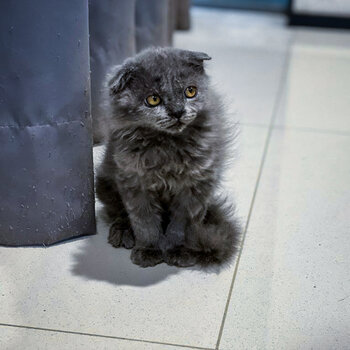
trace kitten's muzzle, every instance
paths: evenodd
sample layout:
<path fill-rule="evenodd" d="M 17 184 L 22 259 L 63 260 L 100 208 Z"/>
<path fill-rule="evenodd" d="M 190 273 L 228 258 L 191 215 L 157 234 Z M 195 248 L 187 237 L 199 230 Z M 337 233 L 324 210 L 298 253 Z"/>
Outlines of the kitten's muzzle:
<path fill-rule="evenodd" d="M 169 116 L 172 116 L 170 117 L 180 120 L 183 115 L 185 111 L 182 108 L 181 110 L 177 110 L 169 112 Z"/>

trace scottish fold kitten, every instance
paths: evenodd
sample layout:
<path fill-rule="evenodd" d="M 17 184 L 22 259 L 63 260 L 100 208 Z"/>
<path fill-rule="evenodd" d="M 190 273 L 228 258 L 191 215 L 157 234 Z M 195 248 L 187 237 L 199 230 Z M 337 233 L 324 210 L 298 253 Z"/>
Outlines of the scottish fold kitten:
<path fill-rule="evenodd" d="M 109 112 L 108 128 L 110 132 L 104 160 L 98 172 L 96 187 L 97 195 L 102 202 L 111 221 L 109 241 L 114 247 L 123 247 L 131 249 L 131 260 L 142 267 L 153 266 L 162 262 L 172 265 L 181 266 L 221 264 L 229 260 L 235 252 L 240 230 L 231 213 L 216 195 L 224 163 L 228 132 L 218 98 L 209 85 L 203 62 L 210 59 L 208 54 L 169 48 L 148 49 L 118 66 L 108 78 Z"/>

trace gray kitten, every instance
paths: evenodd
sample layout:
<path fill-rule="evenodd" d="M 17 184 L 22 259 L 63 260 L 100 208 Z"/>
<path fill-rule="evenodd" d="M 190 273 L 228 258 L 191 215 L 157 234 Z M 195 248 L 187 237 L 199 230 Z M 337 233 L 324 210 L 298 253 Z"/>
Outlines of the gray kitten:
<path fill-rule="evenodd" d="M 102 202 L 112 223 L 109 234 L 109 242 L 115 247 L 132 248 L 131 259 L 135 264 L 145 267 L 165 262 L 170 265 L 183 266 L 220 264 L 229 260 L 235 251 L 240 231 L 232 215 L 215 195 L 221 176 L 227 140 L 227 126 L 224 122 L 218 98 L 208 85 L 208 78 L 204 70 L 203 61 L 211 59 L 207 54 L 168 48 L 157 48 L 144 51 L 136 56 L 125 61 L 108 79 L 110 118 L 108 122 L 110 133 L 104 160 L 98 172 L 96 187 L 97 195 Z"/>

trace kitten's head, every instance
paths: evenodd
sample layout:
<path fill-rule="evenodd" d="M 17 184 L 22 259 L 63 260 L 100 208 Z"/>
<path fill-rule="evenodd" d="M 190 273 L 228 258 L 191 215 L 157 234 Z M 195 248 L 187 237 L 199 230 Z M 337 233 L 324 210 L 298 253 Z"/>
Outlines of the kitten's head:
<path fill-rule="evenodd" d="M 129 126 L 145 126 L 173 134 L 180 133 L 191 123 L 195 120 L 200 111 L 204 109 L 207 101 L 208 85 L 208 79 L 205 73 L 203 65 L 203 60 L 211 60 L 207 54 L 170 48 L 157 48 L 144 51 L 132 58 L 128 59 L 120 66 L 115 67 L 113 74 L 109 76 L 108 86 L 113 116 L 118 125 Z"/>

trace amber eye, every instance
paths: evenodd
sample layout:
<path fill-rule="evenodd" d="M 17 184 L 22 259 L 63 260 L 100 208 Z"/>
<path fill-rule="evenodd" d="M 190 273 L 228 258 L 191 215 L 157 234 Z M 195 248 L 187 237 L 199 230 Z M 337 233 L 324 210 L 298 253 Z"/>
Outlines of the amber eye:
<path fill-rule="evenodd" d="M 194 86 L 190 86 L 185 89 L 185 94 L 187 98 L 192 98 L 196 96 L 197 92 L 197 88 Z"/>
<path fill-rule="evenodd" d="M 151 95 L 146 98 L 146 100 L 147 104 L 151 107 L 154 107 L 160 104 L 161 100 L 159 96 L 155 95 Z"/>

